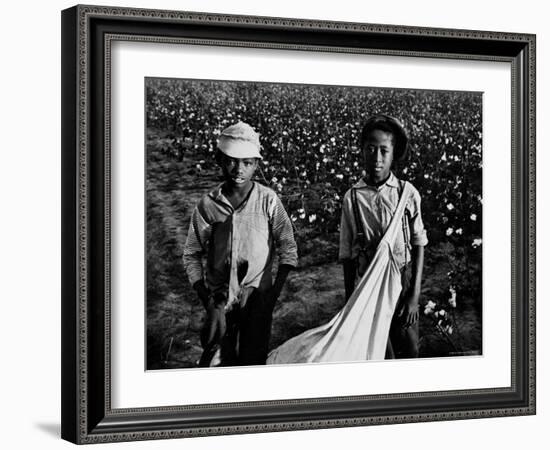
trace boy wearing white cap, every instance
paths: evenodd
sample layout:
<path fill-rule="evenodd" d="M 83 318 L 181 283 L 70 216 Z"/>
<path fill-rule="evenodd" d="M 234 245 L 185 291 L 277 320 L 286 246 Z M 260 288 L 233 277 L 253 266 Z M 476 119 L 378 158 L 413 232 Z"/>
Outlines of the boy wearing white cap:
<path fill-rule="evenodd" d="M 183 257 L 188 277 L 207 311 L 207 316 L 201 339 L 205 351 L 199 364 L 208 366 L 216 344 L 220 344 L 220 365 L 247 365 L 266 364 L 273 309 L 290 270 L 297 265 L 297 249 L 290 220 L 280 200 L 274 191 L 251 180 L 261 158 L 259 136 L 249 125 L 240 122 L 223 130 L 218 141 L 217 162 L 223 172 L 224 182 L 202 197 L 193 211 Z M 272 265 L 275 251 L 279 259 L 278 271 L 274 283 L 272 279 Z M 206 267 L 203 272 L 202 258 L 206 256 Z"/>

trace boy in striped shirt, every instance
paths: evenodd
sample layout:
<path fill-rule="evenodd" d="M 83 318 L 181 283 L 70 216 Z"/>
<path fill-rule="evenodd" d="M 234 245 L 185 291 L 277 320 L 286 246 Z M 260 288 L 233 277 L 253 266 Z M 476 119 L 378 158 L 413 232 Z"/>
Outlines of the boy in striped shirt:
<path fill-rule="evenodd" d="M 220 365 L 251 365 L 266 364 L 273 309 L 290 270 L 297 265 L 297 249 L 290 220 L 275 191 L 251 180 L 261 158 L 259 136 L 249 125 L 240 122 L 225 129 L 220 135 L 216 160 L 222 171 L 224 182 L 202 197 L 193 211 L 183 257 L 185 268 L 191 284 L 196 291 L 207 312 L 206 321 L 200 338 L 205 351 L 199 365 L 210 365 L 213 351 L 219 343 Z M 272 269 L 275 252 L 278 256 L 278 270 L 274 282 L 272 278 Z M 203 258 L 206 258 L 206 265 L 203 271 Z"/>

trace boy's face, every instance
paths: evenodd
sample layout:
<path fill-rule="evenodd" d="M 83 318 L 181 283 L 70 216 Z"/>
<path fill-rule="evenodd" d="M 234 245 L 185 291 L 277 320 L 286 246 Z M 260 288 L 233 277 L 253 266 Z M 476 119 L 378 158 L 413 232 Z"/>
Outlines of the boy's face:
<path fill-rule="evenodd" d="M 363 150 L 363 154 L 365 159 L 366 169 L 370 177 L 374 181 L 380 181 L 384 180 L 389 176 L 393 160 L 394 152 L 394 137 L 392 133 L 374 129 L 369 133 L 367 138 L 364 143 Z"/>
<path fill-rule="evenodd" d="M 258 158 L 233 158 L 224 154 L 220 154 L 218 162 L 222 170 L 222 172 L 226 182 L 232 186 L 237 187 L 245 187 L 251 180 L 258 165 Z"/>

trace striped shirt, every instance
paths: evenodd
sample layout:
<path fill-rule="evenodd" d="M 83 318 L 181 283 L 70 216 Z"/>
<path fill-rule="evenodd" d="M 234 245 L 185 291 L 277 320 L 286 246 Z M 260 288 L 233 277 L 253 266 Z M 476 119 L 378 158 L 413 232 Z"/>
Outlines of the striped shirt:
<path fill-rule="evenodd" d="M 398 179 L 392 172 L 387 181 L 378 187 L 369 185 L 362 178 L 353 188 L 356 192 L 358 211 L 365 235 L 366 248 L 362 249 L 357 234 L 357 226 L 353 210 L 351 189 L 346 192 L 343 202 L 340 231 L 340 237 L 339 260 L 354 259 L 358 261 L 358 274 L 362 275 L 373 257 L 378 245 L 390 223 L 399 200 L 401 191 Z M 421 200 L 419 192 L 413 187 L 413 191 L 406 204 L 405 215 L 408 228 L 404 227 L 403 232 L 398 234 L 393 249 L 393 253 L 400 268 L 410 261 L 410 246 L 424 246 L 428 243 L 426 231 L 422 220 L 420 204 Z"/>
<path fill-rule="evenodd" d="M 270 287 L 272 282 L 271 273 L 274 254 L 278 255 L 280 265 L 284 264 L 297 267 L 297 248 L 294 238 L 292 224 L 277 194 L 269 188 L 255 182 L 244 202 L 235 209 L 223 194 L 221 184 L 202 197 L 193 211 L 183 255 L 184 266 L 191 284 L 204 279 L 208 288 L 214 293 L 220 292 L 227 295 L 226 310 L 236 302 L 243 303 L 254 288 L 261 286 Z M 203 258 L 207 260 L 203 271 Z"/>

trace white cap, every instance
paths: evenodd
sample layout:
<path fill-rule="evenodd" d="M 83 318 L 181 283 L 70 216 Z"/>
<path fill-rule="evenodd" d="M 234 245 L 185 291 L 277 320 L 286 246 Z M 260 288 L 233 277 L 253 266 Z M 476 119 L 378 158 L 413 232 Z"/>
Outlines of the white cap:
<path fill-rule="evenodd" d="M 218 148 L 221 152 L 230 157 L 242 159 L 247 158 L 258 158 L 262 159 L 260 152 L 260 147 L 259 134 L 255 132 L 251 126 L 243 122 L 239 122 L 228 127 L 222 131 L 217 143 Z"/>

